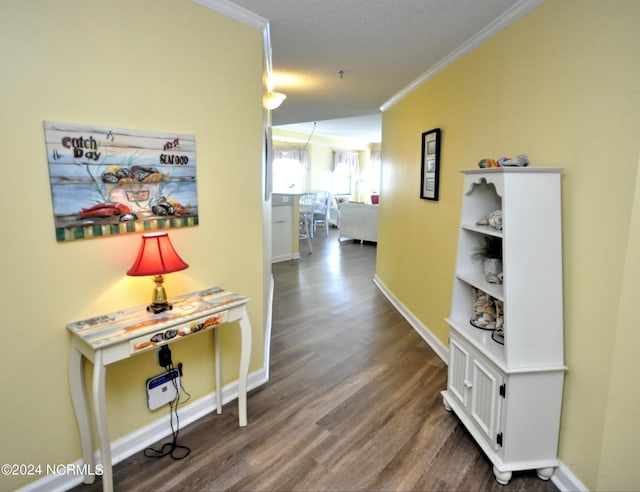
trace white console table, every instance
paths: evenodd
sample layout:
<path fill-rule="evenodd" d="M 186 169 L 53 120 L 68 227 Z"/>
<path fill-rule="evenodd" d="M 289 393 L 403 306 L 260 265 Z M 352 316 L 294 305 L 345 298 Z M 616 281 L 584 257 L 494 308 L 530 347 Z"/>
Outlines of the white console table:
<path fill-rule="evenodd" d="M 241 346 L 239 380 L 239 426 L 247 426 L 247 382 L 251 348 L 251 328 L 246 309 L 249 298 L 218 288 L 213 288 L 172 299 L 173 309 L 157 314 L 148 313 L 145 306 L 99 316 L 66 325 L 72 335 L 69 363 L 69 379 L 72 400 L 80 432 L 84 464 L 91 470 L 95 470 L 94 445 L 92 426 L 96 429 L 103 469 L 103 491 L 113 491 L 111 448 L 107 422 L 107 409 L 105 395 L 105 378 L 108 365 L 158 347 L 178 341 L 190 336 L 235 322 L 239 323 L 241 334 Z M 221 382 L 219 338 L 215 329 L 215 368 L 217 413 L 221 413 Z M 93 415 L 88 402 L 84 373 L 85 360 L 91 361 L 94 366 L 92 386 Z M 86 474 L 84 483 L 93 483 L 96 475 Z"/>

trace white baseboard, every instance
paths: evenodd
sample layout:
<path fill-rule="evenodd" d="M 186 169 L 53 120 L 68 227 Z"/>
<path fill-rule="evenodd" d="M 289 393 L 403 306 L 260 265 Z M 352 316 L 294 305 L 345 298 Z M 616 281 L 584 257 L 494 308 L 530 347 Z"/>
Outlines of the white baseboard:
<path fill-rule="evenodd" d="M 289 253 L 282 255 L 272 257 L 271 262 L 271 263 L 275 263 L 300 259 L 300 254 L 299 252 L 297 253 Z"/>
<path fill-rule="evenodd" d="M 267 311 L 265 324 L 263 350 L 263 361 L 264 378 L 265 382 L 269 380 L 270 357 L 271 337 L 273 317 L 273 301 L 275 284 L 273 274 L 271 274 L 269 280 L 267 306 Z"/>
<path fill-rule="evenodd" d="M 448 363 L 448 348 L 416 317 L 413 314 L 386 286 L 376 274 L 373 279 L 373 281 L 383 294 L 414 329 L 436 353 L 447 365 Z"/>
<path fill-rule="evenodd" d="M 589 492 L 589 489 L 579 480 L 577 476 L 573 474 L 569 468 L 561 461 L 559 466 L 555 471 L 551 478 L 551 480 L 558 489 L 562 492 Z"/>
<path fill-rule="evenodd" d="M 140 451 L 171 434 L 169 414 L 111 443 L 112 457 L 112 463 L 115 464 Z M 59 475 L 48 475 L 18 490 L 18 492 L 60 492 L 65 491 L 82 483 L 84 479 L 82 475 L 64 473 Z M 216 411 L 216 394 L 213 392 L 178 409 L 178 413 L 181 427 L 184 427 L 206 415 Z M 266 383 L 268 379 L 267 371 L 263 368 L 248 375 L 248 390 L 254 389 Z M 224 405 L 238 398 L 238 382 L 236 381 L 222 387 L 222 401 Z M 67 466 L 66 471 L 82 469 L 83 461 L 80 459 Z M 96 463 L 100 462 L 96 451 Z"/>
<path fill-rule="evenodd" d="M 419 320 L 413 314 L 387 287 L 376 274 L 373 279 L 373 281 L 383 294 L 414 329 L 448 366 L 448 348 Z M 564 463 L 560 462 L 560 466 L 556 470 L 551 479 L 555 486 L 562 492 L 588 492 L 588 488 L 578 479 Z"/>

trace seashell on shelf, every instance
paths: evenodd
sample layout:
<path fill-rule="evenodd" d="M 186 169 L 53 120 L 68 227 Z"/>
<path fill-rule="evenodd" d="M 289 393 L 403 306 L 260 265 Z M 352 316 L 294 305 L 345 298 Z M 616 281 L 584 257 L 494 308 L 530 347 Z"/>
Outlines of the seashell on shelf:
<path fill-rule="evenodd" d="M 502 216 L 502 210 L 495 210 L 485 215 L 475 223 L 478 225 L 486 225 L 493 228 L 497 230 L 502 230 L 502 223 L 503 225 Z"/>
<path fill-rule="evenodd" d="M 503 276 L 502 271 L 501 273 L 495 274 L 488 274 L 485 276 L 485 280 L 489 283 L 496 284 L 503 284 L 503 279 L 502 281 Z"/>

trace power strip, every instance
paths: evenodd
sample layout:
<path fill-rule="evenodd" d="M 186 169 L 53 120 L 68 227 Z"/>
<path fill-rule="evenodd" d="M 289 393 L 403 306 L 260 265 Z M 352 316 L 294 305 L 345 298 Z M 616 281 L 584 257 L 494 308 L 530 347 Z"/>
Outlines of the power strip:
<path fill-rule="evenodd" d="M 180 380 L 180 371 L 177 369 L 173 369 L 151 378 L 146 381 L 148 409 L 154 410 L 175 400 L 179 396 Z"/>

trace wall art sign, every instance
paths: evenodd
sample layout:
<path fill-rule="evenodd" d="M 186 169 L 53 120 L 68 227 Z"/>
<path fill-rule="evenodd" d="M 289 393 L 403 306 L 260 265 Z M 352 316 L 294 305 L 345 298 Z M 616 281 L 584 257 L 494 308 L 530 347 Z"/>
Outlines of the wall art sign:
<path fill-rule="evenodd" d="M 195 137 L 191 135 L 122 129 L 45 121 L 44 125 L 53 207 L 56 237 L 59 242 L 170 228 L 193 226 L 198 224 Z"/>
<path fill-rule="evenodd" d="M 421 172 L 421 185 L 420 198 L 423 199 L 438 201 L 440 161 L 441 129 L 437 128 L 426 132 L 422 133 L 422 149 Z"/>

